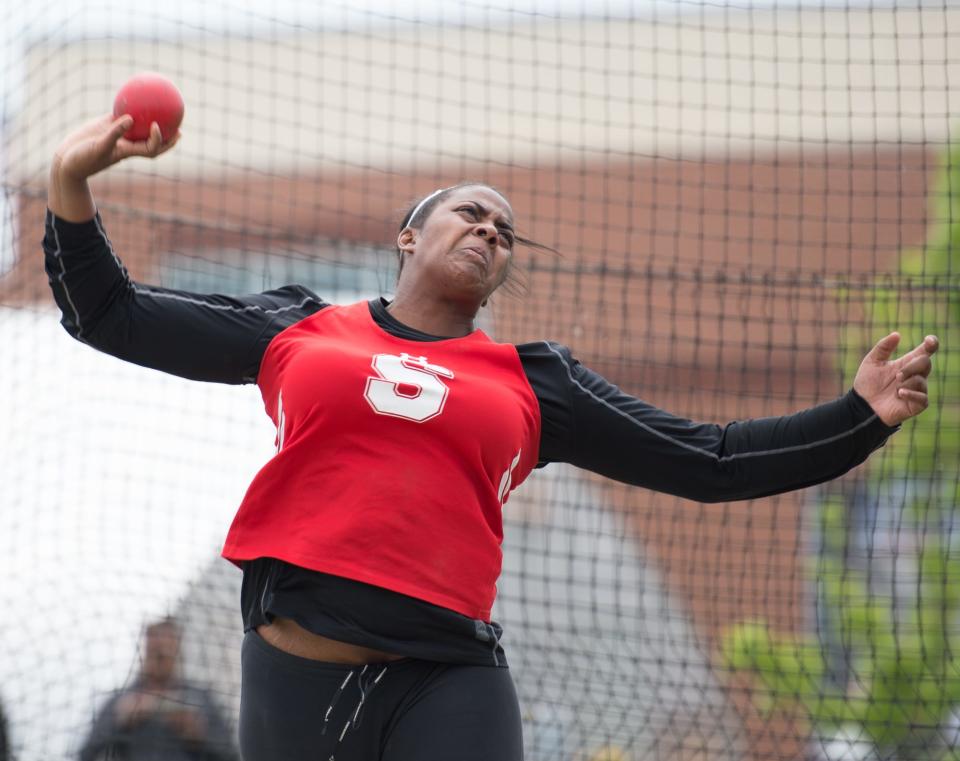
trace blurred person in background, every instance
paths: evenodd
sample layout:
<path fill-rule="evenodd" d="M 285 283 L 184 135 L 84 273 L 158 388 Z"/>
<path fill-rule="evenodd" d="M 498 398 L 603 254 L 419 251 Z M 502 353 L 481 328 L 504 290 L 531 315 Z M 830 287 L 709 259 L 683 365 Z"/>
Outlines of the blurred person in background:
<path fill-rule="evenodd" d="M 0 761 L 12 761 L 13 758 L 10 743 L 7 720 L 2 701 L 0 701 Z"/>
<path fill-rule="evenodd" d="M 181 633 L 179 624 L 171 617 L 147 625 L 144 636 L 144 655 L 139 674 L 133 684 L 115 693 L 100 711 L 80 752 L 80 761 L 95 761 L 99 759 L 120 759 L 128 761 L 234 761 L 237 756 L 229 727 L 216 705 L 209 690 L 184 681 L 179 672 Z"/>

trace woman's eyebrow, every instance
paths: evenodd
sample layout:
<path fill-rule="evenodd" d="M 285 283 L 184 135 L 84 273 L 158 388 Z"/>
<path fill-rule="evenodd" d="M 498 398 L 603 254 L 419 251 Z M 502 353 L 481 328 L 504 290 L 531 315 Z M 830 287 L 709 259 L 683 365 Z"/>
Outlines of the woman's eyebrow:
<path fill-rule="evenodd" d="M 514 228 L 512 223 L 504 219 L 502 213 L 496 225 L 504 228 L 513 233 Z M 476 206 L 481 215 L 488 215 L 491 210 L 478 201 L 470 200 L 470 202 Z"/>

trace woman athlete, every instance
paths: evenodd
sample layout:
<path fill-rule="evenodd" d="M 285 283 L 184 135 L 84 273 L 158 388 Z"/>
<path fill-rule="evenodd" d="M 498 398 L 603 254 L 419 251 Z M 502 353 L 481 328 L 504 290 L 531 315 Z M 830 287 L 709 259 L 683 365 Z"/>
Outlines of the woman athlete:
<path fill-rule="evenodd" d="M 841 398 L 795 414 L 717 426 L 680 419 L 626 394 L 576 361 L 566 347 L 544 341 L 516 346 L 496 343 L 474 327 L 478 309 L 505 280 L 517 241 L 512 209 L 500 192 L 480 183 L 437 190 L 409 209 L 396 242 L 401 266 L 395 298 L 334 307 L 300 285 L 242 297 L 188 293 L 132 283 L 109 243 L 87 183 L 88 177 L 130 156 L 155 157 L 171 149 L 154 124 L 149 140 L 134 143 L 121 138 L 132 119 L 104 116 L 67 136 L 52 161 L 44 245 L 46 270 L 67 331 L 78 340 L 123 359 L 194 380 L 258 384 L 277 431 L 277 452 L 255 477 L 230 528 L 223 555 L 243 568 L 242 607 L 245 635 L 242 647 L 241 751 L 245 761 L 362 761 L 516 760 L 522 758 L 521 719 L 497 624 L 489 620 L 501 561 L 501 510 L 510 493 L 539 463 L 566 462 L 624 482 L 706 502 L 756 498 L 807 486 L 839 476 L 865 459 L 906 419 L 928 407 L 927 380 L 938 341 L 932 335 L 900 359 L 890 360 L 900 338 L 895 332 L 880 340 L 862 362 L 851 390 Z"/>

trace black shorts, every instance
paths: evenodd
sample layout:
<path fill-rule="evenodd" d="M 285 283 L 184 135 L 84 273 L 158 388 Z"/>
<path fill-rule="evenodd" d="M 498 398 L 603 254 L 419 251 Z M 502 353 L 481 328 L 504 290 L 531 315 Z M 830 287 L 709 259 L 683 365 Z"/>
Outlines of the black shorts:
<path fill-rule="evenodd" d="M 246 633 L 242 648 L 242 680 L 240 722 L 240 748 L 243 761 L 491 761 L 522 761 L 521 713 L 509 668 L 447 664 L 411 659 L 357 666 L 318 662 L 279 651 L 253 631 Z"/>

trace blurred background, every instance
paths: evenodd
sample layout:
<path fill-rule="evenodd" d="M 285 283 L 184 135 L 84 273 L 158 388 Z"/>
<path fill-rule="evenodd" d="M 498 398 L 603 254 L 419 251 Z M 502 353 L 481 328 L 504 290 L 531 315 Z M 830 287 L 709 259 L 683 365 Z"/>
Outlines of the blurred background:
<path fill-rule="evenodd" d="M 101 215 L 117 252 L 137 280 L 200 292 L 247 293 L 296 282 L 337 303 L 390 294 L 396 275 L 392 244 L 401 216 L 415 198 L 463 179 L 491 182 L 511 199 L 520 232 L 559 251 L 518 250 L 519 286 L 494 298 L 481 321 L 500 342 L 554 339 L 623 389 L 677 414 L 712 422 L 787 413 L 843 394 L 865 349 L 895 327 L 909 347 L 935 332 L 943 345 L 931 378 L 931 407 L 851 475 L 818 488 L 753 502 L 705 505 L 649 493 L 555 464 L 535 473 L 506 506 L 505 562 L 496 612 L 521 699 L 528 759 L 591 761 L 782 759 L 960 759 L 960 563 L 954 531 L 960 472 L 960 148 L 951 143 L 960 102 L 960 6 L 951 2 L 868 3 L 551 0 L 415 0 L 166 2 L 146 8 L 114 0 L 0 1 L 0 610 L 0 698 L 7 721 L 8 759 L 74 759 L 105 699 L 140 673 L 145 624 L 172 615 L 183 624 L 181 672 L 210 690 L 234 731 L 239 698 L 239 572 L 217 554 L 251 476 L 273 453 L 274 431 L 255 388 L 191 383 L 122 363 L 74 342 L 61 328 L 40 262 L 47 173 L 56 144 L 76 125 L 111 109 L 115 90 L 135 72 L 159 71 L 177 83 L 187 104 L 180 145 L 157 161 L 131 160 L 93 181 Z"/>

